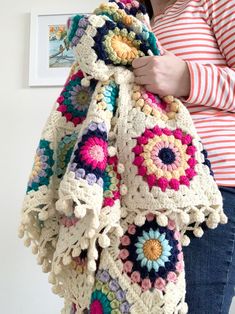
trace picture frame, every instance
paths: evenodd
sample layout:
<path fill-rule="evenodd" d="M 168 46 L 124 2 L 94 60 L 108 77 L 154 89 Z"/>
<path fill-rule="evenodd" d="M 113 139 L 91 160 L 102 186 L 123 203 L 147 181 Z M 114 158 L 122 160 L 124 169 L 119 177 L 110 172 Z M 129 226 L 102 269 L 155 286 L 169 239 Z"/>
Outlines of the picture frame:
<path fill-rule="evenodd" d="M 31 10 L 30 17 L 30 40 L 29 63 L 29 86 L 63 86 L 64 84 L 70 68 L 74 60 L 73 51 L 68 46 L 65 39 L 66 35 L 66 24 L 69 17 L 80 13 L 88 15 L 90 13 L 84 12 L 67 11 L 69 12 L 47 10 L 41 11 Z"/>

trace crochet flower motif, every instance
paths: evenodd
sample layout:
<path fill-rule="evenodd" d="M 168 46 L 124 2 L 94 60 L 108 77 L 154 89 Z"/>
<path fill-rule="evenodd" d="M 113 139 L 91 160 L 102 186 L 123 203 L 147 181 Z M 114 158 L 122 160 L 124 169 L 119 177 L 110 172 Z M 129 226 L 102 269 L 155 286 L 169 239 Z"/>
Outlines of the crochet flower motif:
<path fill-rule="evenodd" d="M 167 107 L 167 103 L 166 103 L 156 95 L 151 93 L 147 91 L 142 87 L 138 85 L 134 85 L 132 96 L 132 98 L 134 101 L 134 105 L 137 109 L 138 108 L 147 115 L 151 115 L 155 117 L 160 119 L 160 118 L 166 121 L 168 118 L 166 114 Z"/>
<path fill-rule="evenodd" d="M 103 180 L 104 182 L 103 189 L 104 187 L 104 197 L 103 206 L 113 206 L 115 201 L 116 200 L 120 198 L 120 183 L 121 177 L 119 173 L 117 171 L 117 165 L 118 161 L 117 156 L 112 156 L 114 157 L 108 157 L 107 164 L 108 162 L 105 172 Z"/>
<path fill-rule="evenodd" d="M 78 15 L 70 17 L 67 23 L 68 33 L 68 40 L 72 47 L 77 46 L 79 42 L 87 41 L 86 42 L 88 46 L 90 44 L 91 53 L 96 54 L 97 58 L 94 58 L 94 62 L 97 60 L 103 60 L 105 64 L 131 65 L 133 60 L 138 57 L 148 55 L 149 50 L 153 51 L 154 54 L 159 55 L 160 53 L 156 43 L 156 39 L 153 33 L 148 30 L 146 26 L 133 16 L 140 12 L 144 11 L 144 7 L 138 4 L 138 1 L 134 1 L 135 5 L 131 4 L 131 5 L 119 2 L 115 5 L 111 4 L 101 4 L 99 8 L 94 11 L 94 15 L 90 16 Z M 97 24 L 97 26 L 93 20 L 94 16 L 106 16 L 102 19 L 102 17 Z M 88 26 L 96 30 L 91 32 Z"/>
<path fill-rule="evenodd" d="M 162 191 L 166 191 L 167 188 L 175 190 L 179 189 L 180 185 L 190 186 L 190 180 L 196 175 L 195 166 L 197 162 L 195 156 L 196 149 L 194 145 L 192 145 L 192 136 L 184 133 L 181 129 L 171 130 L 167 128 L 161 128 L 156 126 L 152 129 L 146 129 L 142 135 L 137 138 L 137 145 L 131 150 L 136 154 L 132 163 L 138 167 L 138 175 L 141 175 L 147 182 L 150 188 L 157 185 Z"/>
<path fill-rule="evenodd" d="M 125 313 L 129 313 L 130 309 L 130 305 L 126 298 L 126 291 L 123 291 L 118 282 L 118 281 L 111 277 L 108 270 L 102 269 L 97 271 L 95 282 L 94 289 L 92 293 L 89 308 L 89 314 L 96 314 L 111 313 L 116 314 Z"/>
<path fill-rule="evenodd" d="M 60 178 L 65 174 L 66 168 L 70 160 L 74 146 L 76 142 L 77 138 L 77 134 L 78 133 L 74 132 L 72 134 L 64 136 L 59 142 L 58 144 L 57 153 L 57 160 L 56 169 L 55 171 L 59 179 Z"/>
<path fill-rule="evenodd" d="M 52 176 L 53 172 L 52 168 L 54 164 L 53 155 L 53 151 L 50 147 L 50 142 L 44 139 L 41 139 L 34 158 L 34 163 L 32 169 L 29 179 L 27 189 L 27 193 L 31 190 L 37 191 L 41 185 L 46 185 L 46 187 L 49 183 L 50 177 Z"/>
<path fill-rule="evenodd" d="M 100 89 L 99 89 L 96 97 L 97 101 L 97 109 L 100 110 L 108 110 L 113 113 L 115 113 L 117 105 L 116 102 L 116 100 L 118 96 L 119 90 L 118 86 L 115 82 L 114 80 L 110 81 L 109 81 L 102 84 Z"/>
<path fill-rule="evenodd" d="M 107 131 L 105 123 L 99 123 L 91 122 L 88 127 L 85 131 L 77 145 L 74 152 L 70 166 L 70 170 L 75 172 L 76 179 L 82 178 L 88 181 L 91 186 L 95 183 L 100 184 L 98 185 L 103 186 L 103 178 L 105 170 L 107 163 L 107 158 L 108 154 L 107 149 Z"/>
<path fill-rule="evenodd" d="M 119 257 L 123 263 L 123 270 L 130 278 L 133 283 L 139 284 L 143 291 L 153 288 L 164 290 L 168 282 L 176 282 L 178 277 L 179 273 L 183 271 L 184 267 L 182 248 L 178 240 L 180 235 L 178 231 L 176 231 L 174 222 L 170 219 L 167 227 L 162 227 L 157 224 L 154 214 L 147 214 L 145 224 L 140 227 L 134 224 L 129 224 L 128 228 L 124 235 L 121 238 L 119 248 Z"/>
<path fill-rule="evenodd" d="M 81 123 L 85 119 L 90 102 L 92 94 L 95 86 L 94 79 L 89 87 L 85 87 L 81 86 L 81 81 L 84 76 L 80 69 L 78 72 L 72 75 L 65 85 L 57 101 L 59 105 L 57 111 L 61 112 L 62 116 L 66 118 L 67 122 L 70 121 L 76 126 Z"/>
<path fill-rule="evenodd" d="M 140 46 L 141 42 L 138 37 L 140 37 L 132 31 L 129 31 L 125 26 L 120 23 L 118 25 L 112 21 L 106 21 L 104 26 L 97 29 L 97 33 L 94 39 L 95 43 L 93 47 L 99 59 L 103 60 L 106 64 L 110 64 L 131 65 L 132 61 L 136 58 L 142 56 L 147 55 L 148 47 L 143 45 L 142 50 L 140 50 Z"/>

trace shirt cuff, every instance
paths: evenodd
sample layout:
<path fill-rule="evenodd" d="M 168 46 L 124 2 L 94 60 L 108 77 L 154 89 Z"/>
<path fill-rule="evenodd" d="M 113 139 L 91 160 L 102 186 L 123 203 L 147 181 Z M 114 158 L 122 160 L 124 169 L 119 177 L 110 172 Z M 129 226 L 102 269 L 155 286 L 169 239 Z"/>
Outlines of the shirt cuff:
<path fill-rule="evenodd" d="M 195 64 L 189 61 L 185 61 L 187 64 L 189 70 L 190 78 L 190 90 L 189 95 L 188 97 L 182 96 L 184 97 L 179 97 L 180 100 L 185 103 L 193 103 L 195 98 L 196 96 L 197 98 L 197 93 L 195 81 L 196 73 L 197 70 Z"/>

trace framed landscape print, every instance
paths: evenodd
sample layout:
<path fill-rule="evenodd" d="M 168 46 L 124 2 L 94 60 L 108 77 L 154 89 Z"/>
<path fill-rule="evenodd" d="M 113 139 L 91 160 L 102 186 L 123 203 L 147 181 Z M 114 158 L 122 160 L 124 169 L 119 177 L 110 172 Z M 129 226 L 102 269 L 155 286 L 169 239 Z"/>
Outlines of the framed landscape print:
<path fill-rule="evenodd" d="M 73 52 L 69 47 L 66 36 L 67 35 L 66 26 L 67 21 L 70 16 L 81 13 L 84 14 L 89 14 L 85 12 L 53 12 L 49 11 L 39 12 L 32 10 L 31 12 L 30 27 L 30 50 L 29 73 L 29 86 L 61 86 L 64 84 L 70 68 L 74 60 Z"/>

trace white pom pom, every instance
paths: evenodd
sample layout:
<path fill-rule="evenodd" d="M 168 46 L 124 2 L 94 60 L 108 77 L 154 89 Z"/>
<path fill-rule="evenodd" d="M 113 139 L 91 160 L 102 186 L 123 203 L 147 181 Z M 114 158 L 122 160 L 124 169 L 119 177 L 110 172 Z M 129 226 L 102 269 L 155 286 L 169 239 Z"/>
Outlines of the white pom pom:
<path fill-rule="evenodd" d="M 218 223 L 216 223 L 210 220 L 207 220 L 206 223 L 207 227 L 211 229 L 214 229 L 218 227 Z"/>
<path fill-rule="evenodd" d="M 141 226 L 144 225 L 145 221 L 146 221 L 146 217 L 140 214 L 139 214 L 135 217 L 134 222 L 137 226 Z"/>
<path fill-rule="evenodd" d="M 188 246 L 190 243 L 190 238 L 186 235 L 185 234 L 182 238 L 182 241 L 181 242 L 183 246 Z"/>
<path fill-rule="evenodd" d="M 205 216 L 204 215 L 201 211 L 196 211 L 194 214 L 194 218 L 195 222 L 201 223 L 205 220 Z"/>
<path fill-rule="evenodd" d="M 18 236 L 19 238 L 23 238 L 24 236 L 24 228 L 23 224 L 21 224 L 18 229 Z"/>
<path fill-rule="evenodd" d="M 87 212 L 85 207 L 80 205 L 81 206 L 75 206 L 74 212 L 75 216 L 79 219 L 84 218 L 85 214 L 86 216 L 86 212 Z"/>
<path fill-rule="evenodd" d="M 228 221 L 228 217 L 223 213 L 221 213 L 220 216 L 220 223 L 222 224 L 226 224 Z"/>
<path fill-rule="evenodd" d="M 110 241 L 109 237 L 105 234 L 101 234 L 98 239 L 98 241 L 99 243 L 102 248 L 106 248 L 110 246 Z"/>
<path fill-rule="evenodd" d="M 214 212 L 209 215 L 209 219 L 215 223 L 219 223 L 220 221 L 220 215 L 216 212 Z"/>
<path fill-rule="evenodd" d="M 125 184 L 121 184 L 120 189 L 120 194 L 123 196 L 127 194 L 128 190 L 127 186 Z"/>
<path fill-rule="evenodd" d="M 199 238 L 203 236 L 204 232 L 202 228 L 200 227 L 198 227 L 194 229 L 193 232 L 196 237 L 200 237 Z"/>
<path fill-rule="evenodd" d="M 108 135 L 109 140 L 114 140 L 116 136 L 114 132 L 112 131 L 110 131 Z"/>
<path fill-rule="evenodd" d="M 49 272 L 51 267 L 50 266 L 50 265 L 45 259 L 42 266 L 42 270 L 44 273 L 48 273 Z"/>
<path fill-rule="evenodd" d="M 38 246 L 34 244 L 33 246 L 32 244 L 32 254 L 36 255 L 38 252 Z"/>
<path fill-rule="evenodd" d="M 31 243 L 31 239 L 30 238 L 26 238 L 24 241 L 24 245 L 27 247 L 29 247 Z"/>
<path fill-rule="evenodd" d="M 43 221 L 47 220 L 49 216 L 48 212 L 44 212 L 46 211 L 42 212 L 39 212 L 38 215 L 39 219 Z"/>
<path fill-rule="evenodd" d="M 81 253 L 81 248 L 79 247 L 77 247 L 73 249 L 72 253 L 72 257 L 76 257 L 80 255 Z"/>
<path fill-rule="evenodd" d="M 188 213 L 184 212 L 181 212 L 180 214 L 180 218 L 183 224 L 188 225 L 190 221 L 190 217 Z"/>
<path fill-rule="evenodd" d="M 94 272 L 96 269 L 96 262 L 93 260 L 89 260 L 91 261 L 88 261 L 87 267 L 89 271 Z"/>
<path fill-rule="evenodd" d="M 54 285 L 54 287 L 53 285 L 51 289 L 54 294 L 59 294 L 61 290 L 59 285 Z"/>
<path fill-rule="evenodd" d="M 39 253 L 37 256 L 37 261 L 38 265 L 41 265 L 43 262 L 43 258 Z"/>
<path fill-rule="evenodd" d="M 108 149 L 108 155 L 111 157 L 115 156 L 117 152 L 116 148 L 113 146 L 109 146 Z"/>
<path fill-rule="evenodd" d="M 82 250 L 84 250 L 88 248 L 89 244 L 89 243 L 88 239 L 87 239 L 83 237 L 83 238 L 80 239 L 80 245 Z"/>
<path fill-rule="evenodd" d="M 72 259 L 70 255 L 66 255 L 68 256 L 64 255 L 62 260 L 64 265 L 69 265 L 71 263 Z"/>
<path fill-rule="evenodd" d="M 117 172 L 120 174 L 124 173 L 125 169 L 125 167 L 122 163 L 118 163 L 117 168 Z"/>
<path fill-rule="evenodd" d="M 56 282 L 55 274 L 52 272 L 51 271 L 48 277 L 48 282 L 52 284 L 55 284 Z"/>
<path fill-rule="evenodd" d="M 213 229 L 215 229 L 218 225 L 218 224 L 220 221 L 220 215 L 216 212 L 214 212 L 210 214 L 207 221 L 206 222 L 206 223 L 208 227 L 208 228 Z"/>
<path fill-rule="evenodd" d="M 186 302 L 184 302 L 181 307 L 180 312 L 179 310 L 179 314 L 187 314 L 188 312 L 188 306 Z"/>
<path fill-rule="evenodd" d="M 156 218 L 156 220 L 159 225 L 164 227 L 168 225 L 168 220 L 167 216 L 163 214 L 159 214 Z"/>
<path fill-rule="evenodd" d="M 84 77 L 81 81 L 81 85 L 84 87 L 89 87 L 90 85 L 90 81 L 88 77 Z"/>
<path fill-rule="evenodd" d="M 115 232 L 116 236 L 119 237 L 123 236 L 124 232 L 123 228 L 119 225 L 117 227 L 116 225 Z"/>

